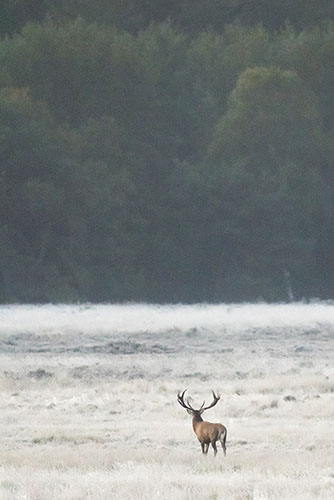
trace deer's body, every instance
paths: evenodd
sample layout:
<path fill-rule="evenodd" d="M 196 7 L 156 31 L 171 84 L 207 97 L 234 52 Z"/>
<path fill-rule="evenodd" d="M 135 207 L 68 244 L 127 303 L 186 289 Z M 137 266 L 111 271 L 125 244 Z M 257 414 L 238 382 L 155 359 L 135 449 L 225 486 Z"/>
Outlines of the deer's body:
<path fill-rule="evenodd" d="M 204 402 L 199 410 L 196 410 L 191 407 L 189 401 L 187 401 L 187 405 L 184 401 L 184 397 L 185 391 L 183 393 L 178 395 L 178 402 L 193 416 L 192 421 L 193 429 L 201 445 L 202 453 L 207 454 L 210 443 L 214 451 L 214 455 L 216 455 L 217 451 L 216 441 L 220 441 L 225 455 L 226 455 L 226 444 L 227 430 L 225 426 L 219 423 L 212 423 L 202 420 L 201 414 L 207 409 L 215 405 L 218 402 L 219 398 L 213 391 L 214 401 L 210 406 L 204 408 Z"/>

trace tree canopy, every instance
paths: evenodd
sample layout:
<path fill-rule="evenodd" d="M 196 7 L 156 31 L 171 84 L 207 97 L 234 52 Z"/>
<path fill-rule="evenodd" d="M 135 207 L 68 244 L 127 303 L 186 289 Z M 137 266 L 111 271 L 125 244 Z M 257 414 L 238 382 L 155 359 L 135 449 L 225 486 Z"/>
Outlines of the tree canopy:
<path fill-rule="evenodd" d="M 116 1 L 7 1 L 1 6 L 0 39 L 0 298 L 2 302 L 89 301 L 201 301 L 284 300 L 304 297 L 332 298 L 334 290 L 333 225 L 334 98 L 334 46 L 333 3 L 326 0 L 251 2 L 245 0 L 175 1 Z"/>

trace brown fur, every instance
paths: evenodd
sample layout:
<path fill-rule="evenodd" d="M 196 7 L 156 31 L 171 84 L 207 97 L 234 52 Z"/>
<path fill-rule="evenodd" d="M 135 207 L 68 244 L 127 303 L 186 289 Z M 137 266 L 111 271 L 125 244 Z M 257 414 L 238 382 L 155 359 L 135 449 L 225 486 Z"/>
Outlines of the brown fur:
<path fill-rule="evenodd" d="M 203 420 L 200 414 L 196 412 L 193 416 L 192 422 L 194 431 L 200 443 L 201 443 L 202 451 L 205 455 L 207 453 L 210 443 L 214 451 L 215 456 L 217 452 L 216 442 L 219 441 L 221 442 L 224 453 L 226 456 L 226 444 L 227 430 L 225 426 L 219 423 L 211 423 Z"/>

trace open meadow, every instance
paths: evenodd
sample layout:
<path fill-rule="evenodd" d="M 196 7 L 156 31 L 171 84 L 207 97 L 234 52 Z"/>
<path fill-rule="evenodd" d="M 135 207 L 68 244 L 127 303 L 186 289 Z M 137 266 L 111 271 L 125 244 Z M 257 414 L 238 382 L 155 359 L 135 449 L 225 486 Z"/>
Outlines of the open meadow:
<path fill-rule="evenodd" d="M 230 305 L 154 306 L 146 305 L 0 306 L 0 500 L 156 500 L 265 500 L 269 499 L 332 500 L 334 496 L 334 305 L 329 303 L 275 305 L 260 304 Z M 195 406 L 211 400 L 211 389 L 217 390 L 222 395 L 219 403 L 203 415 L 206 420 L 224 423 L 228 429 L 226 458 L 220 446 L 215 459 L 211 448 L 205 457 L 191 427 L 191 418 L 177 402 L 176 393 L 187 388 Z"/>

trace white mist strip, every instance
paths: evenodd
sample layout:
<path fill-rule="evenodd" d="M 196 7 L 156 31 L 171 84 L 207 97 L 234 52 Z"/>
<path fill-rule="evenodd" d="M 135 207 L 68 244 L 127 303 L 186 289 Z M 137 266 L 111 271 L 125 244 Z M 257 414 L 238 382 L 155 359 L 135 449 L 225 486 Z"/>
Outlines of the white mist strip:
<path fill-rule="evenodd" d="M 221 329 L 240 330 L 251 328 L 313 328 L 321 326 L 334 327 L 334 305 L 322 302 L 309 304 L 300 303 L 286 304 L 227 304 L 167 305 L 133 304 L 117 305 L 16 305 L 0 306 L 0 334 L 30 333 L 41 334 L 52 334 L 81 333 L 86 334 L 109 333 L 161 332 L 169 330 L 188 331 L 194 328 L 220 331 Z"/>

